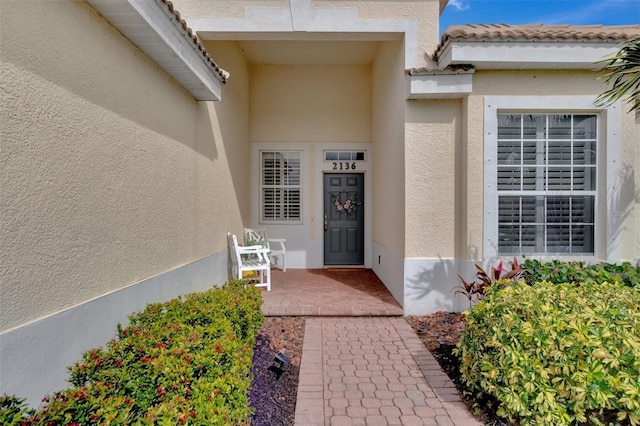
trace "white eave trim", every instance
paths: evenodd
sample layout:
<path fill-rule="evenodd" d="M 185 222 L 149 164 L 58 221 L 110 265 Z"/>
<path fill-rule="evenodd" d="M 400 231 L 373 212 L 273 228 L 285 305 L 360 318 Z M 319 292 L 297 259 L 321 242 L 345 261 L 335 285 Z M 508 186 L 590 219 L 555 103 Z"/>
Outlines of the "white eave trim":
<path fill-rule="evenodd" d="M 400 40 L 403 36 L 405 69 L 415 67 L 417 63 L 418 22 L 414 19 L 394 20 L 360 19 L 357 7 L 311 7 L 311 0 L 291 0 L 281 7 L 262 7 L 246 6 L 243 19 L 190 19 L 191 28 L 204 40 L 282 40 L 292 33 L 296 33 L 296 39 L 336 39 L 341 40 L 346 34 L 348 40 Z"/>
<path fill-rule="evenodd" d="M 207 63 L 197 46 L 184 31 L 174 15 L 169 12 L 165 5 L 155 0 L 86 0 L 95 9 L 127 38 L 176 80 L 199 101 L 221 100 L 221 88 L 224 83 L 223 79 L 211 64 Z"/>
<path fill-rule="evenodd" d="M 467 70 L 435 70 L 431 71 L 417 70 L 413 69 L 408 71 L 408 99 L 448 99 L 461 98 L 473 92 L 472 80 L 475 70 L 471 69 Z"/>
<path fill-rule="evenodd" d="M 596 63 L 613 54 L 620 48 L 616 41 L 593 40 L 585 41 L 577 40 L 573 41 L 561 40 L 556 41 L 532 40 L 503 40 L 499 41 L 491 40 L 449 40 L 438 54 L 438 67 L 443 68 L 451 65 L 462 64 L 472 64 L 475 69 L 573 69 L 596 70 L 602 67 Z"/>

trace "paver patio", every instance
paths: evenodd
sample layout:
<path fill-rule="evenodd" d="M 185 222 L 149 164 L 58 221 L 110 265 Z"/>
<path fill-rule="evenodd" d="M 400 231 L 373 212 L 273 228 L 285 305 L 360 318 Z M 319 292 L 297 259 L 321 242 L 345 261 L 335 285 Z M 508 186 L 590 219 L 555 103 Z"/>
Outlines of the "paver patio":
<path fill-rule="evenodd" d="M 278 270 L 272 270 L 272 291 L 263 293 L 263 312 L 265 316 L 387 316 L 393 315 L 402 316 L 403 310 L 384 285 L 370 269 L 290 269 L 285 272 Z"/>
<path fill-rule="evenodd" d="M 479 425 L 462 401 L 454 385 L 402 316 L 402 309 L 371 270 L 362 269 L 328 270 L 289 270 L 285 273 L 274 270 L 272 292 L 263 292 L 263 312 L 268 316 L 307 316 L 297 398 L 295 420 L 296 426 L 383 425 Z"/>

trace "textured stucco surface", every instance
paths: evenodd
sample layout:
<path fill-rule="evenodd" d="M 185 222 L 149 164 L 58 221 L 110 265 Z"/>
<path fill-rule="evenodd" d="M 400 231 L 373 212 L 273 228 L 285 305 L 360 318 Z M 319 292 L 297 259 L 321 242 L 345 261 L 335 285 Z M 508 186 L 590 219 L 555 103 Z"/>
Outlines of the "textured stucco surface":
<path fill-rule="evenodd" d="M 126 287 L 0 334 L 0 394 L 14 394 L 26 399 L 32 407 L 37 407 L 45 394 L 51 394 L 66 387 L 69 374 L 67 367 L 77 361 L 82 353 L 92 348 L 104 346 L 116 333 L 116 324 L 126 324 L 131 313 L 143 310 L 147 303 L 162 302 L 176 297 L 181 294 L 202 291 L 210 288 L 212 279 L 216 282 L 226 281 L 227 269 L 227 254 L 225 250 Z"/>
<path fill-rule="evenodd" d="M 292 0 L 298 3 L 296 10 L 301 11 L 306 10 L 333 9 L 342 10 L 346 13 L 338 13 L 334 16 L 336 21 L 346 18 L 348 10 L 356 10 L 358 20 L 369 20 L 414 22 L 417 26 L 417 40 L 411 40 L 417 43 L 415 53 L 415 65 L 419 67 L 427 65 L 428 58 L 425 53 L 431 54 L 439 41 L 439 0 L 381 0 L 371 1 L 363 0 L 359 1 L 345 0 Z M 255 10 L 267 8 L 291 10 L 290 1 L 282 0 L 278 1 L 246 0 L 175 0 L 174 5 L 184 19 L 188 20 L 240 20 L 247 17 L 246 10 L 250 8 Z M 326 26 L 330 27 L 335 23 L 325 22 Z M 294 39 L 296 34 L 290 34 Z"/>
<path fill-rule="evenodd" d="M 405 226 L 404 205 L 405 201 L 404 186 L 404 93 L 403 65 L 404 61 L 403 47 L 401 42 L 382 42 L 372 66 L 372 130 L 373 168 L 372 197 L 373 204 L 372 267 L 399 303 L 404 304 L 404 246 Z"/>
<path fill-rule="evenodd" d="M 367 65 L 265 65 L 253 64 L 251 68 L 250 137 L 251 142 L 366 142 L 371 140 L 371 67 Z"/>
<path fill-rule="evenodd" d="M 226 249 L 225 231 L 241 228 L 242 218 L 249 218 L 248 180 L 241 171 L 233 169 L 246 146 L 246 134 L 229 129 L 247 125 L 241 121 L 237 124 L 228 117 L 242 118 L 231 110 L 246 108 L 246 104 L 218 106 L 198 102 L 87 5 L 77 1 L 36 2 L 1 2 L 1 104 L 2 140 L 0 182 L 2 191 L 0 244 L 3 248 L 1 275 L 0 330 L 6 330 Z M 232 143 L 221 138 L 226 134 L 238 136 Z"/>
<path fill-rule="evenodd" d="M 482 256 L 483 193 L 484 114 L 484 96 L 516 96 L 520 97 L 533 96 L 591 96 L 595 97 L 605 89 L 604 81 L 596 79 L 597 75 L 587 71 L 561 71 L 523 70 L 521 71 L 477 71 L 474 77 L 474 93 L 468 97 L 465 111 L 467 132 L 462 136 L 466 151 L 467 179 L 467 241 L 460 242 L 474 249 L 468 254 L 472 259 L 476 250 Z M 634 171 L 634 164 L 637 164 L 637 142 L 640 138 L 639 127 L 632 115 L 623 114 L 621 122 L 621 170 L 627 176 L 620 176 L 622 184 L 619 188 L 621 211 L 612 213 L 620 216 L 621 259 L 637 259 L 640 253 L 639 232 L 637 217 L 637 211 L 640 200 L 638 196 L 639 180 Z M 554 112 L 554 105 L 550 104 L 546 111 Z M 602 217 L 607 211 L 598 211 L 597 216 Z M 607 198 L 613 194 L 606 194 Z"/>
<path fill-rule="evenodd" d="M 358 1 L 342 0 L 320 0 L 312 2 L 312 7 L 336 8 L 353 7 L 357 8 L 359 19 L 404 20 L 416 22 L 418 26 L 417 31 L 416 67 L 420 67 L 428 65 L 425 53 L 431 55 L 439 41 L 439 0 L 402 0 L 372 1 L 362 0 Z"/>
<path fill-rule="evenodd" d="M 407 119 L 405 140 L 406 158 L 406 257 L 453 258 L 455 254 L 456 228 L 456 157 L 457 140 L 460 136 L 461 100 L 448 101 L 408 101 L 407 106 Z"/>
<path fill-rule="evenodd" d="M 388 251 L 397 254 L 400 258 L 404 258 L 405 228 L 405 179 L 404 172 L 405 166 L 404 131 L 405 110 L 404 91 L 404 79 L 401 73 L 403 61 L 401 44 L 396 42 L 383 42 L 373 65 L 373 138 L 374 160 L 374 212 L 373 240 Z M 384 267 L 384 258 L 379 266 Z"/>
<path fill-rule="evenodd" d="M 463 135 L 463 160 L 465 169 L 464 191 L 464 197 L 466 208 L 463 212 L 465 226 L 463 228 L 465 233 L 460 235 L 462 240 L 458 242 L 460 248 L 467 247 L 466 254 L 462 259 L 471 260 L 482 260 L 483 235 L 484 191 L 483 161 L 484 151 L 484 130 L 483 117 L 484 101 L 482 96 L 468 96 L 464 103 L 465 108 L 463 112 L 466 131 Z"/>
<path fill-rule="evenodd" d="M 174 7 L 180 12 L 182 18 L 188 21 L 190 19 L 241 19 L 245 17 L 245 11 L 246 7 L 265 8 L 289 8 L 289 0 L 217 0 L 213 1 L 209 0 L 173 0 Z"/>
<path fill-rule="evenodd" d="M 621 157 L 623 161 L 623 166 L 620 178 L 622 195 L 619 215 L 623 218 L 621 234 L 622 257 L 626 259 L 635 259 L 640 261 L 640 171 L 640 125 L 640 118 L 635 118 L 633 114 L 625 114 L 622 118 L 623 128 L 621 136 L 623 141 L 621 152 Z M 628 111 L 628 104 L 623 104 L 623 111 Z"/>

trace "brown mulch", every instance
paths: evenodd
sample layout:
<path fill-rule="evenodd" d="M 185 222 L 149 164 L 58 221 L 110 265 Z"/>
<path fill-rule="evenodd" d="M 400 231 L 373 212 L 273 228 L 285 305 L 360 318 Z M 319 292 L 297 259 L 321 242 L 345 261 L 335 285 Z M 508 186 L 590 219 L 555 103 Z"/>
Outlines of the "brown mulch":
<path fill-rule="evenodd" d="M 421 340 L 437 360 L 444 372 L 448 375 L 455 385 L 463 400 L 477 420 L 485 425 L 498 426 L 509 426 L 512 424 L 503 419 L 499 418 L 496 413 L 497 407 L 497 402 L 485 396 L 479 399 L 475 395 L 470 395 L 462 381 L 460 370 L 460 360 L 453 352 L 459 340 L 464 327 L 463 313 L 450 312 L 438 312 L 434 314 L 423 316 L 406 316 L 406 320 L 412 327 Z"/>
<path fill-rule="evenodd" d="M 423 316 L 408 316 L 404 319 L 410 324 L 427 348 L 432 352 L 443 345 L 456 345 L 464 328 L 463 318 L 461 313 L 449 312 L 438 312 L 434 314 Z"/>
<path fill-rule="evenodd" d="M 252 366 L 253 381 L 249 396 L 249 404 L 256 410 L 250 422 L 252 426 L 294 426 L 295 409 L 305 321 L 299 317 L 267 317 L 256 338 Z M 430 351 L 455 384 L 463 399 L 474 415 L 482 424 L 496 426 L 509 424 L 495 415 L 495 407 L 491 407 L 491 401 L 479 401 L 464 392 L 459 370 L 460 362 L 453 352 L 464 326 L 462 314 L 450 312 L 438 312 L 432 315 L 420 316 L 408 316 L 404 319 L 411 325 L 420 339 Z M 279 378 L 274 371 L 269 369 L 273 364 L 274 357 L 279 353 L 285 354 L 291 362 L 284 370 Z"/>
<path fill-rule="evenodd" d="M 252 426 L 288 426 L 294 424 L 295 408 L 305 323 L 304 318 L 294 317 L 267 317 L 256 338 L 254 349 L 252 373 L 253 377 L 252 387 L 249 393 L 249 405 L 256 410 L 250 422 Z M 283 368 L 282 374 L 278 377 L 278 372 L 268 369 L 274 365 L 274 358 L 278 353 L 282 353 L 290 360 L 291 364 Z"/>

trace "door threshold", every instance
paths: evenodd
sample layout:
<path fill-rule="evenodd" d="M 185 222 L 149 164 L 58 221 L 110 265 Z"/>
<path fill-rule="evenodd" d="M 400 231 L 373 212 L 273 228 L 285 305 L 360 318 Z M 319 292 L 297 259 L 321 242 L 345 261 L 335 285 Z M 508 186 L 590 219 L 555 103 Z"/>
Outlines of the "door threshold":
<path fill-rule="evenodd" d="M 365 265 L 325 265 L 324 264 L 323 269 L 330 269 L 335 270 L 344 269 L 348 270 L 359 269 L 366 269 Z"/>

